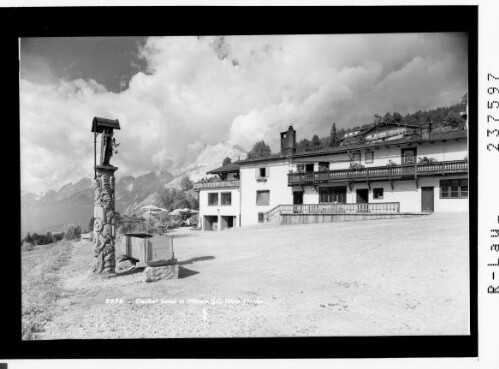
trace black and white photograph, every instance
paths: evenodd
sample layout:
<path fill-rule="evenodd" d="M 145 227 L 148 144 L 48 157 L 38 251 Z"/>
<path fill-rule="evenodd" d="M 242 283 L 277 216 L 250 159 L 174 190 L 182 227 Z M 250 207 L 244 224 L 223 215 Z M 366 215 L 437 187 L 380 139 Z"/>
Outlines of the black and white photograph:
<path fill-rule="evenodd" d="M 24 340 L 144 338 L 470 335 L 468 133 L 468 37 L 466 33 L 423 33 L 105 37 L 27 37 L 20 40 L 20 98 L 22 261 L 22 336 Z"/>
<path fill-rule="evenodd" d="M 95 368 L 203 364 L 224 368 L 264 366 L 325 367 L 332 363 L 353 368 L 371 364 L 389 367 L 473 367 L 488 369 L 499 363 L 497 326 L 499 207 L 497 165 L 499 158 L 499 70 L 493 66 L 499 55 L 492 45 L 499 32 L 492 15 L 499 8 L 485 0 L 464 5 L 390 4 L 318 2 L 310 6 L 299 1 L 266 5 L 258 2 L 160 3 L 59 4 L 43 0 L 37 5 L 1 7 L 0 33 L 5 36 L 3 60 L 6 64 L 4 144 L 9 149 L 4 172 L 19 181 L 19 190 L 4 191 L 13 203 L 5 206 L 5 214 L 19 207 L 18 232 L 7 227 L 2 271 L 11 291 L 2 299 L 3 335 L 11 342 L 0 350 L 0 362 L 15 368 L 95 364 Z"/>

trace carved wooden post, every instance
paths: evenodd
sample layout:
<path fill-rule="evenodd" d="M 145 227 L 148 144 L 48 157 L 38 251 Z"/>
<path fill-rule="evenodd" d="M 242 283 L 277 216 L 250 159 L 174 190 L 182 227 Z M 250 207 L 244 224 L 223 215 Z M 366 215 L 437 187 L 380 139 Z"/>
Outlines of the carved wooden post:
<path fill-rule="evenodd" d="M 115 273 L 115 250 L 116 228 L 115 219 L 116 215 L 115 210 L 115 180 L 114 173 L 118 168 L 110 164 L 110 160 L 117 145 L 113 136 L 113 129 L 120 129 L 118 120 L 111 120 L 95 117 L 92 123 L 92 132 L 96 135 L 102 132 L 100 166 L 94 161 L 95 179 L 94 219 L 93 239 L 95 246 L 94 253 L 95 261 L 93 271 L 95 273 L 108 274 Z"/>

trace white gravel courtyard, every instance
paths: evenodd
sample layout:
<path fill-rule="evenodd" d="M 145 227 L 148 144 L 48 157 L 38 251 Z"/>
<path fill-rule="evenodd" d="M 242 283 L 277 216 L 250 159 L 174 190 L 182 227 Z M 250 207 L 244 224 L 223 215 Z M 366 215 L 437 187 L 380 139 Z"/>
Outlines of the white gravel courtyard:
<path fill-rule="evenodd" d="M 75 243 L 68 263 L 58 273 L 62 295 L 54 304 L 54 317 L 38 337 L 44 339 L 86 338 L 197 337 L 320 336 L 419 335 L 454 335 L 469 334 L 469 284 L 468 215 L 464 213 L 441 213 L 423 217 L 285 226 L 267 225 L 233 229 L 220 232 L 205 232 L 183 228 L 173 232 L 175 256 L 181 264 L 180 279 L 145 284 L 140 273 L 108 279 L 95 279 L 91 275 L 93 245 L 86 241 Z M 122 299 L 122 303 L 106 303 L 106 299 Z"/>

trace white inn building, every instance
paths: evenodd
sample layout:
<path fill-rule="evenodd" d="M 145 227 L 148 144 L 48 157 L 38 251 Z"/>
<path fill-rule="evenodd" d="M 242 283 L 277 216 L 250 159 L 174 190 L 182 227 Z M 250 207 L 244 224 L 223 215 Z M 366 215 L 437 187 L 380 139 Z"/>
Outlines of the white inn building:
<path fill-rule="evenodd" d="M 265 158 L 244 160 L 207 172 L 217 176 L 209 181 L 196 182 L 194 187 L 199 193 L 200 215 L 200 227 L 204 230 L 219 230 L 268 222 L 275 222 L 280 224 L 322 222 L 423 215 L 433 212 L 468 212 L 468 151 L 466 130 L 432 131 L 432 126 L 429 122 L 420 127 L 393 123 L 389 124 L 379 124 L 345 138 L 340 146 L 313 152 L 296 153 L 296 132 L 291 125 L 287 131 L 281 133 L 281 153 Z M 356 135 L 357 143 L 346 143 Z"/>

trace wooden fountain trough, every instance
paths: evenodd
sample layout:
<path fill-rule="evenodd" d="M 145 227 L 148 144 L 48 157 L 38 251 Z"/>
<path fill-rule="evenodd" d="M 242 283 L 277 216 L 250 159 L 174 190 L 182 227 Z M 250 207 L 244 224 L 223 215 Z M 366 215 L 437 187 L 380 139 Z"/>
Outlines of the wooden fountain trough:
<path fill-rule="evenodd" d="M 138 261 L 135 267 L 152 267 L 175 264 L 177 260 L 174 258 L 173 243 L 173 238 L 166 235 L 152 235 L 148 233 L 127 233 L 122 236 L 119 246 L 119 252 L 124 255 Z"/>

